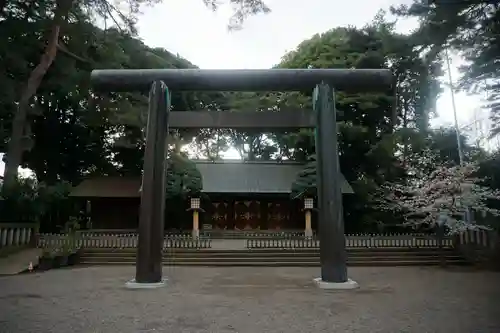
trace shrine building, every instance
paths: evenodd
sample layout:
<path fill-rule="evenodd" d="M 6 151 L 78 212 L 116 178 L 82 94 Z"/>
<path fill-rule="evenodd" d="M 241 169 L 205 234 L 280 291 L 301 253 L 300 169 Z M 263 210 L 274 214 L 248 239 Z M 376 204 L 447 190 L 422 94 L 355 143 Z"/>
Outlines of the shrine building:
<path fill-rule="evenodd" d="M 304 164 L 295 162 L 224 160 L 217 161 L 193 160 L 202 175 L 203 185 L 201 197 L 187 199 L 181 202 L 170 203 L 167 199 L 167 210 L 165 216 L 165 229 L 179 229 L 188 230 L 192 228 L 203 230 L 305 230 L 316 229 L 315 214 L 309 212 L 314 204 L 315 198 L 299 199 L 291 199 L 291 187 L 298 174 L 303 168 Z M 92 229 L 137 229 L 139 219 L 140 189 L 141 181 L 140 177 L 97 177 L 84 180 L 71 191 L 70 196 L 86 202 Z M 353 193 L 352 188 L 341 174 L 342 194 Z M 192 209 L 198 210 L 196 221 L 194 226 L 192 220 Z M 311 214 L 307 223 L 307 213 Z"/>

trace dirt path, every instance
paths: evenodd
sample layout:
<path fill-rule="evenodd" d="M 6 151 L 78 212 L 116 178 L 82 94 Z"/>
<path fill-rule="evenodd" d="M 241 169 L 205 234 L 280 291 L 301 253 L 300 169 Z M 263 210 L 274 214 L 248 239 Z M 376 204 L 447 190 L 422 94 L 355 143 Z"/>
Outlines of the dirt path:
<path fill-rule="evenodd" d="M 7 256 L 0 259 L 0 276 L 5 275 L 10 275 L 17 274 L 28 269 L 30 262 L 35 266 L 38 264 L 38 257 L 41 255 L 42 251 L 41 249 L 32 248 L 26 249 L 19 252 L 13 253 Z"/>
<path fill-rule="evenodd" d="M 273 332 L 300 333 L 314 332 L 419 333 L 427 332 L 438 333 L 500 333 L 500 274 L 461 270 L 445 271 L 438 268 L 381 268 L 355 267 L 350 269 L 350 276 L 360 284 L 360 289 L 353 291 L 326 291 L 317 289 L 311 281 L 320 271 L 314 268 L 210 268 L 164 267 L 164 274 L 169 278 L 168 287 L 154 290 L 127 290 L 123 284 L 134 275 L 135 267 L 91 267 L 75 269 L 67 269 L 0 278 L 0 332 L 33 333 L 47 332 L 56 333 L 84 333 L 201 332 L 216 332 L 269 333 Z"/>

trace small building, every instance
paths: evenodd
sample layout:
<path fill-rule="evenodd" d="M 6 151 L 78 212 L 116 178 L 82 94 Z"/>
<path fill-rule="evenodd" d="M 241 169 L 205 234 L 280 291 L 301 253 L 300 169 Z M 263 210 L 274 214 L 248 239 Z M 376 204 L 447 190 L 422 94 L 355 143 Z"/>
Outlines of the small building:
<path fill-rule="evenodd" d="M 203 198 L 201 202 L 202 211 L 199 229 L 246 230 L 259 230 L 304 229 L 304 204 L 302 200 L 290 198 L 291 186 L 297 175 L 303 169 L 303 164 L 294 162 L 224 160 L 220 161 L 194 160 L 203 178 Z M 83 199 L 90 203 L 90 217 L 93 229 L 133 229 L 138 228 L 141 178 L 109 177 L 88 178 L 74 188 L 70 196 Z M 186 202 L 167 203 L 166 224 L 164 228 L 189 229 L 192 224 L 188 210 L 190 203 Z M 342 193 L 353 193 L 352 189 L 342 175 Z"/>

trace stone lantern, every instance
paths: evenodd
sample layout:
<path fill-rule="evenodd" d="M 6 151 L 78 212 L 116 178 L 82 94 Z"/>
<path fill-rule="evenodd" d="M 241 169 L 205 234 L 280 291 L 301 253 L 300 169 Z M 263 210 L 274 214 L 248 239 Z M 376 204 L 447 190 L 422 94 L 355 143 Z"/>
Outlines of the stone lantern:
<path fill-rule="evenodd" d="M 192 237 L 195 238 L 199 238 L 199 212 L 202 211 L 201 206 L 201 202 L 199 197 L 194 197 L 190 198 L 190 206 L 189 210 L 193 211 L 192 212 Z"/>
<path fill-rule="evenodd" d="M 311 225 L 312 217 L 312 211 L 314 208 L 314 199 L 312 198 L 304 198 L 304 202 L 305 222 L 305 237 L 308 238 L 312 238 L 313 234 Z"/>

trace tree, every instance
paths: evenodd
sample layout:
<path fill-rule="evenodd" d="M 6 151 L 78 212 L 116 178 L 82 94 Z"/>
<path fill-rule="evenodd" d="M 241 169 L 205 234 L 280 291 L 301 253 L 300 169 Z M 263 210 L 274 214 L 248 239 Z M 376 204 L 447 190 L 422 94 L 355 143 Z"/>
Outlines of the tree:
<path fill-rule="evenodd" d="M 46 39 L 46 44 L 41 57 L 38 63 L 31 72 L 17 102 L 17 107 L 12 120 L 12 129 L 8 147 L 6 164 L 5 169 L 5 186 L 13 185 L 17 174 L 18 168 L 22 162 L 22 155 L 24 151 L 29 150 L 30 146 L 29 139 L 30 125 L 27 121 L 31 100 L 36 94 L 44 77 L 51 66 L 55 59 L 59 48 L 64 48 L 64 42 L 60 41 L 62 27 L 68 24 L 71 16 L 81 20 L 84 11 L 94 6 L 98 9 L 92 14 L 102 14 L 102 7 L 113 16 L 113 9 L 124 23 L 133 26 L 133 21 L 126 15 L 120 12 L 107 2 L 98 0 L 94 1 L 54 0 L 56 1 L 46 1 L 41 2 L 32 2 L 33 7 L 39 6 L 35 10 L 31 9 L 27 9 L 25 13 L 28 18 L 34 17 L 35 21 L 40 19 L 40 13 L 47 15 L 41 19 L 50 22 L 46 25 L 50 32 Z M 17 2 L 14 4 L 2 8 L 2 14 L 7 10 L 7 20 L 13 10 L 14 13 L 20 9 L 24 12 L 24 3 Z M 131 14 L 137 10 L 142 1 L 139 0 L 131 5 Z"/>
<path fill-rule="evenodd" d="M 413 165 L 408 171 L 411 176 L 405 183 L 394 184 L 388 183 L 381 187 L 385 194 L 382 200 L 379 200 L 380 208 L 393 212 L 403 212 L 405 219 L 405 224 L 416 228 L 433 227 L 438 223 L 443 223 L 448 229 L 450 233 L 456 233 L 468 229 L 483 228 L 484 226 L 466 221 L 465 216 L 467 207 L 475 212 L 500 215 L 500 210 L 491 207 L 491 201 L 500 200 L 500 193 L 482 184 L 476 176 L 479 168 L 478 162 L 452 166 L 441 164 L 437 155 L 428 150 L 418 156 L 418 164 Z"/>
<path fill-rule="evenodd" d="M 265 14 L 271 11 L 269 7 L 265 3 L 265 1 L 261 0 L 229 0 L 228 3 L 232 5 L 233 9 L 233 14 L 229 22 L 228 26 L 229 30 L 236 30 L 241 29 L 244 22 L 248 17 L 263 13 Z M 218 9 L 220 5 L 225 3 L 225 1 L 213 0 L 203 0 L 204 3 L 214 11 Z"/>
<path fill-rule="evenodd" d="M 425 62 L 414 49 L 414 42 L 411 37 L 395 33 L 393 24 L 385 21 L 381 12 L 372 23 L 361 29 L 349 28 L 337 28 L 307 40 L 300 44 L 296 50 L 285 55 L 278 67 L 291 68 L 390 68 L 397 80 L 398 101 L 395 109 L 393 96 L 381 94 L 349 94 L 337 92 L 336 98 L 338 114 L 339 144 L 339 157 L 341 170 L 355 192 L 352 198 L 345 197 L 346 226 L 354 230 L 363 224 L 365 232 L 368 225 L 378 226 L 382 220 L 387 225 L 399 218 L 378 209 L 374 202 L 377 188 L 387 181 L 397 182 L 404 179 L 406 159 L 425 145 L 429 119 L 439 91 L 437 76 L 441 73 L 439 64 Z M 297 132 L 274 135 L 280 153 L 285 158 L 304 161 L 309 156 L 314 157 L 314 131 L 302 130 Z M 294 196 L 302 194 L 312 195 L 316 193 L 315 174 L 316 170 L 315 161 L 311 159 L 298 176 L 292 188 Z M 292 105 L 296 108 L 311 108 L 310 92 L 280 95 L 276 104 L 278 109 Z"/>
<path fill-rule="evenodd" d="M 434 105 L 440 90 L 437 78 L 441 74 L 439 62 L 426 62 L 415 49 L 415 41 L 410 37 L 394 32 L 394 23 L 385 21 L 383 11 L 372 22 L 362 29 L 350 28 L 336 28 L 302 42 L 295 50 L 286 54 L 275 68 L 389 68 L 397 79 L 398 102 L 394 102 L 394 94 L 348 94 L 337 91 L 336 98 L 338 114 L 340 167 L 346 178 L 352 185 L 355 192 L 354 199 L 346 201 L 346 216 L 350 214 L 353 221 L 351 227 L 356 223 L 375 223 L 374 219 L 388 220 L 376 215 L 370 205 L 371 193 L 381 184 L 388 180 L 395 181 L 404 176 L 404 160 L 401 164 L 396 154 L 409 155 L 422 146 Z M 286 133 L 270 133 L 231 131 L 230 141 L 239 151 L 243 159 L 286 159 L 304 162 L 315 155 L 314 132 L 308 128 Z M 229 97 L 230 109 L 274 110 L 312 108 L 311 91 L 289 93 L 278 93 L 270 92 L 237 94 Z M 315 193 L 315 162 L 309 161 L 293 186 L 294 194 L 307 192 Z"/>
<path fill-rule="evenodd" d="M 196 164 L 189 160 L 187 157 L 180 154 L 172 154 L 170 158 L 167 161 L 167 167 L 166 190 L 167 198 L 186 198 L 193 195 L 196 196 L 201 192 L 203 185 L 202 177 L 200 171 L 197 169 Z"/>
<path fill-rule="evenodd" d="M 498 150 L 486 156 L 486 157 L 479 161 L 479 165 L 480 167 L 478 171 L 478 177 L 482 179 L 482 184 L 491 188 L 495 190 L 500 190 L 500 150 Z"/>
<path fill-rule="evenodd" d="M 436 157 L 439 163 L 449 165 L 451 166 L 460 164 L 460 160 L 457 142 L 457 134 L 455 128 L 451 127 L 439 127 L 441 128 L 434 129 L 428 133 L 427 142 L 428 148 L 436 153 Z M 470 145 L 466 136 L 462 134 L 460 134 L 459 138 L 463 155 L 465 162 L 475 162 L 485 156 L 485 152 L 481 149 Z"/>
<path fill-rule="evenodd" d="M 273 133 L 263 133 L 259 129 L 247 130 L 238 130 L 230 129 L 227 133 L 229 143 L 238 151 L 240 158 L 251 161 L 260 160 L 269 160 L 276 157 L 278 149 L 272 142 Z M 278 102 L 277 96 L 281 94 L 266 94 L 251 92 L 238 92 L 236 93 L 230 93 L 226 95 L 226 100 L 223 109 L 246 111 L 264 111 L 278 110 L 277 104 Z"/>
<path fill-rule="evenodd" d="M 377 15 L 375 22 L 362 29 L 346 28 L 338 28 L 305 41 L 294 51 L 284 56 L 279 67 L 304 68 L 389 68 L 394 72 L 397 79 L 399 101 L 395 110 L 393 96 L 373 94 L 337 94 L 337 107 L 341 112 L 338 117 L 339 121 L 346 125 L 341 128 L 342 133 L 340 139 L 341 160 L 352 160 L 358 157 L 347 155 L 352 152 L 358 155 L 371 150 L 371 144 L 377 143 L 385 135 L 394 133 L 401 128 L 406 129 L 423 130 L 427 128 L 428 120 L 439 89 L 433 89 L 437 84 L 436 78 L 440 72 L 434 64 L 428 66 L 413 50 L 413 41 L 408 37 L 394 32 L 392 23 L 385 22 Z M 306 107 L 311 107 L 310 98 L 302 104 Z M 348 149 L 344 143 L 351 145 Z"/>
<path fill-rule="evenodd" d="M 201 129 L 193 139 L 193 141 L 189 145 L 189 149 L 193 154 L 196 159 L 205 158 L 209 160 L 219 160 L 223 157 L 220 155 L 229 149 L 228 130 L 214 129 Z"/>
<path fill-rule="evenodd" d="M 297 175 L 296 179 L 292 185 L 291 190 L 291 198 L 317 197 L 317 183 L 316 178 L 317 174 L 316 169 L 317 164 L 315 155 L 311 155 L 308 160 L 304 167 Z"/>
<path fill-rule="evenodd" d="M 140 41 L 116 29 L 101 30 L 90 24 L 78 23 L 69 25 L 61 36 L 71 50 L 87 59 L 90 63 L 83 63 L 72 57 L 61 57 L 53 65 L 46 75 L 44 81 L 32 103 L 33 114 L 30 115 L 31 143 L 32 148 L 23 155 L 22 165 L 34 171 L 39 181 L 54 182 L 59 179 L 77 182 L 81 177 L 90 173 L 105 174 L 113 173 L 117 169 L 120 174 L 140 174 L 142 167 L 142 132 L 144 125 L 141 121 L 141 111 L 147 110 L 147 97 L 139 93 L 121 94 L 114 93 L 97 95 L 90 93 L 88 64 L 100 68 L 135 68 L 139 67 L 154 68 L 184 68 L 195 67 L 191 63 L 164 50 L 148 48 Z M 0 49 L 0 57 L 7 57 L 9 52 L 18 47 L 22 49 L 22 43 L 14 43 L 10 49 Z M 13 58 L 7 58 L 6 67 L 14 71 L 19 67 Z M 3 123 L 9 123 L 9 112 L 0 114 Z M 133 136 L 140 139 L 133 142 Z M 130 147 L 130 142 L 137 144 Z"/>
<path fill-rule="evenodd" d="M 144 143 L 143 136 L 147 106 L 147 96 L 140 93 L 110 93 L 96 95 L 90 91 L 89 70 L 93 68 L 196 68 L 189 61 L 160 48 L 149 48 L 127 31 L 114 28 L 102 30 L 85 21 L 77 21 L 67 25 L 60 35 L 67 50 L 71 50 L 72 56 L 63 55 L 51 66 L 31 103 L 29 118 L 30 130 L 29 150 L 23 154 L 22 166 L 34 171 L 39 181 L 53 183 L 59 179 L 77 182 L 85 175 L 93 173 L 103 175 L 115 173 L 133 175 L 140 175 L 142 168 L 142 159 Z M 40 49 L 32 48 L 40 42 L 39 34 L 30 21 L 10 18 L 2 23 L 1 28 L 10 38 L 10 43 L 0 44 L 0 57 L 7 71 L 0 73 L 1 100 L 0 117 L 2 126 L 11 124 L 16 98 L 14 91 L 23 89 L 19 82 L 10 78 L 29 76 L 29 63 L 36 63 Z M 208 93 L 174 92 L 172 96 L 172 106 L 181 110 L 210 109 L 214 103 L 219 103 L 220 93 Z M 9 133 L 1 130 L 0 151 L 5 151 Z M 197 131 L 181 131 L 182 138 L 190 142 Z"/>
<path fill-rule="evenodd" d="M 41 230 L 48 232 L 58 231 L 58 225 L 61 221 L 60 217 L 67 218 L 74 213 L 74 205 L 69 204 L 69 199 L 68 195 L 71 189 L 71 184 L 63 181 L 53 185 L 49 185 L 43 182 L 39 182 L 33 178 L 18 179 L 15 186 L 6 187 L 0 184 L 0 210 L 1 212 L 0 221 L 5 222 L 10 222 L 14 221 L 21 222 L 37 222 Z"/>
<path fill-rule="evenodd" d="M 50 31 L 47 37 L 40 37 L 32 47 L 37 47 L 41 44 L 46 44 L 43 48 L 42 55 L 38 61 L 34 62 L 26 83 L 15 105 L 12 121 L 12 128 L 7 151 L 5 173 L 5 186 L 13 185 L 17 175 L 18 169 L 22 161 L 23 153 L 31 148 L 30 125 L 28 118 L 32 101 L 49 69 L 53 63 L 59 50 L 65 54 L 83 62 L 89 61 L 69 51 L 65 45 L 65 41 L 61 37 L 61 32 L 72 22 L 86 22 L 99 18 L 111 18 L 118 29 L 128 31 L 132 34 L 136 33 L 134 26 L 140 5 L 157 3 L 159 0 L 135 0 L 127 2 L 128 13 L 123 12 L 106 0 L 45 0 L 43 1 L 30 1 L 28 6 L 22 1 L 0 2 L 0 14 L 5 21 L 22 19 L 30 22 L 33 27 L 43 27 L 43 31 Z M 260 0 L 250 1 L 244 0 L 230 1 L 235 7 L 235 13 L 230 22 L 232 27 L 240 25 L 247 16 L 263 12 L 269 12 L 269 8 Z M 216 10 L 219 3 L 211 0 L 204 0 L 205 4 Z M 2 36 L 10 36 L 1 30 Z"/>
<path fill-rule="evenodd" d="M 500 131 L 500 64 L 498 60 L 500 52 L 500 3 L 496 1 L 483 0 L 467 1 L 455 1 L 451 4 L 437 2 L 431 6 L 427 0 L 415 0 L 411 6 L 403 5 L 392 9 L 393 13 L 405 17 L 416 17 L 420 23 L 419 28 L 413 35 L 416 42 L 419 46 L 418 51 L 425 51 L 429 61 L 443 57 L 443 50 L 449 48 L 455 51 L 468 63 L 460 69 L 463 74 L 460 80 L 459 88 L 467 90 L 474 93 L 482 90 L 488 93 L 486 107 L 491 110 L 491 118 L 494 124 L 491 135 L 497 135 Z"/>

